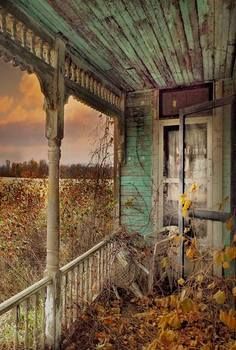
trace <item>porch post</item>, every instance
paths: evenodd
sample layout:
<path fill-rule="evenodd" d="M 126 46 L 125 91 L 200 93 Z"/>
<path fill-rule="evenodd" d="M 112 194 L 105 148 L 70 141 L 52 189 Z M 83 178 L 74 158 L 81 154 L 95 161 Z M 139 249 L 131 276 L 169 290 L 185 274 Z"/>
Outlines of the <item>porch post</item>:
<path fill-rule="evenodd" d="M 121 170 L 122 166 L 125 161 L 125 154 L 124 150 L 125 146 L 125 107 L 126 97 L 124 93 L 122 96 L 122 102 L 121 106 L 122 112 L 122 116 L 119 118 L 115 118 L 114 129 L 114 186 L 114 198 L 116 202 L 115 212 L 114 229 L 116 230 L 120 227 L 121 223 Z"/>
<path fill-rule="evenodd" d="M 49 167 L 48 188 L 47 224 L 47 246 L 46 269 L 46 274 L 52 277 L 53 283 L 47 287 L 47 292 L 45 308 L 45 329 L 46 343 L 49 349 L 54 349 L 56 350 L 60 348 L 61 328 L 61 280 L 59 268 L 60 225 L 59 179 L 60 151 L 61 141 L 63 137 L 64 129 L 64 114 L 65 88 L 64 84 L 65 50 L 65 43 L 59 36 L 55 43 L 55 73 L 51 84 L 46 84 L 45 87 L 46 92 L 45 96 L 46 108 L 46 136 L 48 140 L 48 163 Z"/>

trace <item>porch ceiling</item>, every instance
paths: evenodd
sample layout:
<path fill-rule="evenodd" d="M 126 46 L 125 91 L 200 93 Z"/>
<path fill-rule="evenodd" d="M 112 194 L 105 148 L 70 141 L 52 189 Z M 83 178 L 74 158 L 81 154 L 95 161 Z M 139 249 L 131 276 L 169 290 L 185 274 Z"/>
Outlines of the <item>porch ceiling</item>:
<path fill-rule="evenodd" d="M 77 51 L 79 55 L 118 87 L 128 91 L 157 87 L 162 88 L 193 84 L 198 82 L 231 77 L 235 71 L 236 27 L 236 0 L 110 0 L 9 0 L 11 4 L 23 11 L 36 23 L 53 36 L 59 32 L 63 33 L 68 40 L 70 45 Z"/>

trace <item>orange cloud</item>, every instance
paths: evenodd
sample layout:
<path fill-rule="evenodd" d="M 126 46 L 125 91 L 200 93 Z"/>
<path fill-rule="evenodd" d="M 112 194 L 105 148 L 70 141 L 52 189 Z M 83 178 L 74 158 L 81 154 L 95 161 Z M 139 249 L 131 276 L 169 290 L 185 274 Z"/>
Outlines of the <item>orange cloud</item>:
<path fill-rule="evenodd" d="M 45 121 L 45 112 L 43 109 L 44 97 L 40 89 L 40 85 L 36 76 L 23 73 L 19 85 L 14 87 L 15 92 L 13 96 L 0 96 L 0 163 L 6 159 L 14 161 L 34 158 L 38 160 L 43 158 L 47 158 L 47 141 L 44 135 Z M 90 154 L 94 148 L 94 143 L 103 132 L 103 121 L 98 117 L 100 113 L 81 103 L 72 97 L 70 97 L 68 102 L 65 106 L 65 136 L 62 145 L 62 163 L 82 162 L 86 163 L 90 158 Z"/>
<path fill-rule="evenodd" d="M 14 99 L 12 97 L 6 96 L 0 96 L 0 113 L 6 113 L 10 111 L 10 110 L 13 106 Z"/>
<path fill-rule="evenodd" d="M 30 75 L 26 73 L 23 74 L 19 87 L 19 91 L 21 92 L 22 96 L 21 105 L 28 109 L 38 108 L 42 109 L 44 101 L 44 99 L 43 95 L 41 91 L 39 82 L 36 76 L 32 74 Z"/>
<path fill-rule="evenodd" d="M 2 115 L 0 119 L 0 125 L 5 125 L 9 123 L 22 122 L 22 121 L 30 123 L 33 122 L 44 122 L 45 118 L 45 113 L 43 110 L 43 103 L 44 99 L 40 89 L 40 86 L 36 76 L 24 73 L 20 82 L 17 93 L 12 97 L 6 96 L 0 97 L 0 112 Z"/>

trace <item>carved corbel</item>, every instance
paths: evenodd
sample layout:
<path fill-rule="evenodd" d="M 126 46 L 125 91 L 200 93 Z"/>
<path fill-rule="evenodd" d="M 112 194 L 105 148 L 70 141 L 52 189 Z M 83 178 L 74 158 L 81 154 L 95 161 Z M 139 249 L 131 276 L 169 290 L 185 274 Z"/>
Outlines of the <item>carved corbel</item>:
<path fill-rule="evenodd" d="M 50 140 L 62 140 L 64 135 L 64 106 L 68 99 L 68 95 L 65 90 L 65 83 L 64 79 L 65 73 L 65 42 L 60 36 L 56 38 L 55 47 L 55 69 L 53 77 L 46 77 L 39 73 L 38 76 L 43 94 L 44 94 L 45 98 L 44 108 L 46 112 L 46 137 Z"/>

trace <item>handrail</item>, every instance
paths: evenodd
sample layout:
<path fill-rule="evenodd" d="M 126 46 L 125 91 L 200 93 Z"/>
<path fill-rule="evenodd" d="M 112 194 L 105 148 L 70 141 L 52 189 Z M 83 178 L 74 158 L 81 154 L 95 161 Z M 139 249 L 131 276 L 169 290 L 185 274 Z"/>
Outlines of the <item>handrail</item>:
<path fill-rule="evenodd" d="M 54 346 L 61 338 L 61 325 L 64 329 L 68 329 L 78 316 L 78 305 L 84 309 L 102 292 L 110 276 L 109 263 L 116 244 L 114 239 L 119 231 L 115 231 L 86 252 L 64 266 L 59 271 L 56 279 L 52 276 L 47 276 L 0 304 L 0 317 L 11 311 L 6 318 L 8 324 L 13 330 L 12 336 L 10 340 L 14 346 L 14 350 L 18 350 L 19 346 L 23 349 L 35 348 L 44 349 L 52 333 Z M 1 338 L 0 344 L 9 344 L 9 339 Z M 50 328 L 51 319 L 55 321 L 53 329 Z M 57 310 L 56 301 L 60 306 Z"/>
<path fill-rule="evenodd" d="M 45 277 L 39 281 L 15 295 L 0 304 L 0 316 L 7 312 L 28 298 L 32 295 L 37 293 L 40 289 L 48 285 L 52 282 L 52 277 L 48 276 Z"/>
<path fill-rule="evenodd" d="M 102 247 L 106 245 L 106 243 L 113 239 L 116 236 L 117 232 L 117 230 L 110 235 L 87 251 L 78 257 L 68 263 L 61 268 L 60 267 L 60 271 L 63 275 L 73 269 L 73 267 L 80 263 L 90 256 L 92 254 L 99 250 Z"/>

